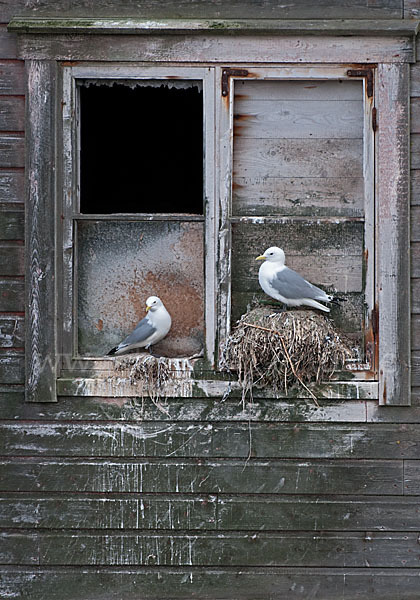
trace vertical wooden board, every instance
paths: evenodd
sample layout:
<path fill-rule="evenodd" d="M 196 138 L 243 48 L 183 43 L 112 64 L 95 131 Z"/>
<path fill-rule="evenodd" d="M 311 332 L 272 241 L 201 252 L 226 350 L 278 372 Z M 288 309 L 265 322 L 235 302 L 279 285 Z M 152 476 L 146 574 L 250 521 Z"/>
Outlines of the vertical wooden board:
<path fill-rule="evenodd" d="M 380 385 L 379 398 L 380 404 L 397 405 L 408 405 L 410 401 L 410 346 L 409 249 L 409 171 L 408 158 L 409 154 L 408 81 L 408 66 L 384 64 L 378 67 L 378 110 L 381 117 L 381 125 L 378 132 L 378 190 L 377 257 L 379 320 L 379 373 Z"/>
<path fill-rule="evenodd" d="M 56 401 L 55 385 L 56 369 L 56 301 L 57 296 L 54 275 L 55 257 L 55 97 L 56 63 L 47 61 L 28 61 L 27 70 L 27 154 L 26 175 L 28 179 L 27 188 L 26 219 L 26 238 L 25 249 L 27 254 L 26 289 L 27 326 L 26 333 L 26 400 L 41 402 Z"/>

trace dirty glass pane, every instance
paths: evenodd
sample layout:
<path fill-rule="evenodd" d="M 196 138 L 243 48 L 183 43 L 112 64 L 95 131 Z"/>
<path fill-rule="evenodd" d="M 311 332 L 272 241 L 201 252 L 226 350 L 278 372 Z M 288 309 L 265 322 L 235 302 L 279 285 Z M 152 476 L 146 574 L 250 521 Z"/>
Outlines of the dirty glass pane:
<path fill-rule="evenodd" d="M 81 221 L 77 221 L 77 287 L 78 351 L 81 356 L 103 356 L 124 338 L 145 315 L 145 303 L 148 296 L 156 295 L 161 298 L 172 317 L 172 327 L 167 337 L 153 348 L 157 353 L 167 356 L 189 356 L 201 350 L 204 337 L 204 289 L 203 222 L 179 222 L 157 221 L 150 222 L 104 221 Z"/>

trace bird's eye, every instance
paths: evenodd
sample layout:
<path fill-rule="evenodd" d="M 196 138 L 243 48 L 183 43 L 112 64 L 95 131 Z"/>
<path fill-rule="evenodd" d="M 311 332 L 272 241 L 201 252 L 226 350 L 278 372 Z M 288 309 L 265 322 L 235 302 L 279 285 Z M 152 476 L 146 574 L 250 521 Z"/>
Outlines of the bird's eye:
<path fill-rule="evenodd" d="M 269 255 L 273 255 L 275 253 L 271 252 L 270 251 Z"/>

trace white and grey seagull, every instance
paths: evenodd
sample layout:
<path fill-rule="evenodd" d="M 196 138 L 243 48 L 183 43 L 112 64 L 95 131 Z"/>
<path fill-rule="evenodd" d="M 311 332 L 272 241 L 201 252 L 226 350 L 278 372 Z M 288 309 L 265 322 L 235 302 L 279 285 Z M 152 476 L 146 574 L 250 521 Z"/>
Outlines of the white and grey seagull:
<path fill-rule="evenodd" d="M 306 305 L 329 313 L 331 309 L 318 302 L 333 302 L 340 299 L 326 293 L 322 290 L 309 282 L 296 272 L 285 265 L 285 253 L 281 248 L 275 247 L 270 247 L 261 255 L 256 258 L 256 260 L 264 260 L 263 264 L 259 267 L 259 283 L 264 292 L 273 298 L 289 306 L 297 306 Z"/>
<path fill-rule="evenodd" d="M 146 316 L 139 322 L 135 328 L 123 341 L 108 352 L 108 355 L 119 355 L 137 348 L 143 348 L 150 349 L 151 345 L 155 344 L 164 338 L 171 328 L 171 316 L 158 296 L 150 296 L 146 302 Z"/>

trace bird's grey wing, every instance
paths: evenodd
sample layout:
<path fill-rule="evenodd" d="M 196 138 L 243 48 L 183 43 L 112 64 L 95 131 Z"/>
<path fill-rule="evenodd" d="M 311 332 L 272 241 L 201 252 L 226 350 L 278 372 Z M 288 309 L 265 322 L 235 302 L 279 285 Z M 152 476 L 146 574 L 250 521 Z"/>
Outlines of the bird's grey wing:
<path fill-rule="evenodd" d="M 140 321 L 132 332 L 123 340 L 119 346 L 121 347 L 140 343 L 149 338 L 152 334 L 156 332 L 156 327 L 145 317 Z"/>
<path fill-rule="evenodd" d="M 286 266 L 274 276 L 270 283 L 274 289 L 287 299 L 298 299 L 305 298 L 316 299 L 325 293 L 320 289 L 304 279 L 301 275 Z"/>

